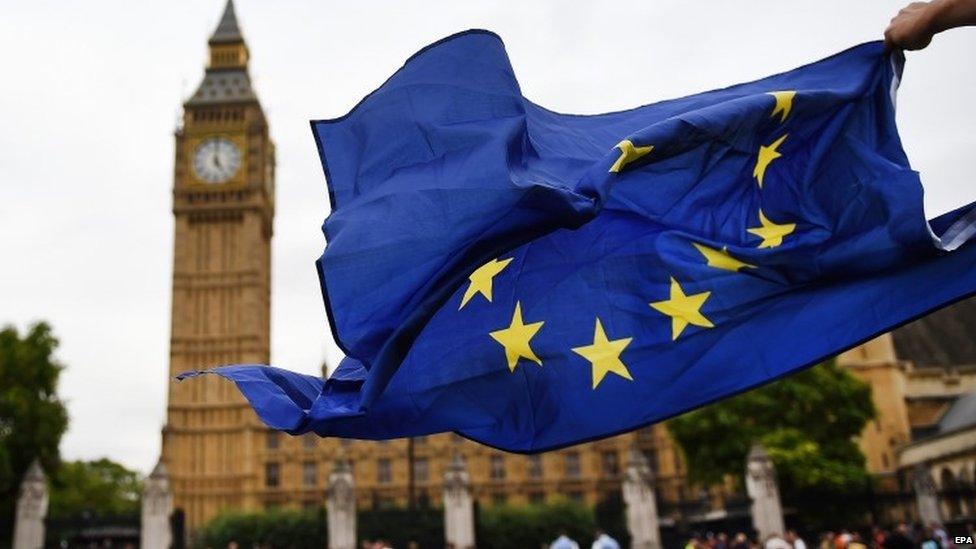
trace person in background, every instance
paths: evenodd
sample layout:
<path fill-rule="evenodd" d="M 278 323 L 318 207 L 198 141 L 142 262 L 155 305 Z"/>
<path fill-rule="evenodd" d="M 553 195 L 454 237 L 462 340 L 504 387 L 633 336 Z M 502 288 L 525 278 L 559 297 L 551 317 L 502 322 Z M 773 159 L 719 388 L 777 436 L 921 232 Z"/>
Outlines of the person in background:
<path fill-rule="evenodd" d="M 851 538 L 847 545 L 847 549 L 868 549 L 868 546 L 864 542 L 861 537 L 859 532 L 856 531 L 851 534 Z"/>
<path fill-rule="evenodd" d="M 941 549 L 941 545 L 939 542 L 932 529 L 928 527 L 926 527 L 923 532 L 921 544 L 920 545 L 921 549 Z"/>
<path fill-rule="evenodd" d="M 742 532 L 738 532 L 735 536 L 730 548 L 731 549 L 749 549 L 749 542 L 746 534 Z"/>
<path fill-rule="evenodd" d="M 945 529 L 939 524 L 934 522 L 930 524 L 930 527 L 936 540 L 938 541 L 942 549 L 948 549 L 952 547 L 949 537 Z"/>
<path fill-rule="evenodd" d="M 590 549 L 620 549 L 620 545 L 617 541 L 602 530 L 597 530 L 595 534 L 595 540 Z"/>
<path fill-rule="evenodd" d="M 563 530 L 556 540 L 554 540 L 550 546 L 550 549 L 580 549 L 578 543 L 568 537 L 567 533 Z"/>
<path fill-rule="evenodd" d="M 887 536 L 886 532 L 879 527 L 875 526 L 872 528 L 871 545 L 872 549 L 884 549 L 884 542 Z"/>
<path fill-rule="evenodd" d="M 807 549 L 807 546 L 804 540 L 799 536 L 795 530 L 789 529 L 786 534 L 786 540 L 792 545 L 793 549 Z"/>
<path fill-rule="evenodd" d="M 723 532 L 716 536 L 712 545 L 712 549 L 729 549 L 729 545 L 728 536 Z"/>
<path fill-rule="evenodd" d="M 915 543 L 910 535 L 908 525 L 904 523 L 899 523 L 896 527 L 885 539 L 883 545 L 884 549 L 911 549 L 915 547 Z"/>
<path fill-rule="evenodd" d="M 934 0 L 930 2 L 913 2 L 901 10 L 891 21 L 884 34 L 887 49 L 919 50 L 928 46 L 936 34 L 957 27 L 976 25 L 976 0 Z"/>
<path fill-rule="evenodd" d="M 842 529 L 840 533 L 834 538 L 835 548 L 838 549 L 846 549 L 847 545 L 850 541 L 852 536 L 850 532 L 846 529 Z"/>
<path fill-rule="evenodd" d="M 766 538 L 764 545 L 764 549 L 792 549 L 791 545 L 777 533 L 774 533 Z"/>

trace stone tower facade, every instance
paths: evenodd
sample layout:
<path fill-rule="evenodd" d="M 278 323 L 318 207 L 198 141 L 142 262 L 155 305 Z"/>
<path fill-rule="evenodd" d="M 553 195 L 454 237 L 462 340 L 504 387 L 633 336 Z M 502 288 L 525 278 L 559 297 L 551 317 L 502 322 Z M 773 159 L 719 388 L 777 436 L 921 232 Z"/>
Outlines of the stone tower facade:
<path fill-rule="evenodd" d="M 838 363 L 850 369 L 854 375 L 872 387 L 872 399 L 878 416 L 866 425 L 859 440 L 860 447 L 865 456 L 867 470 L 874 474 L 891 475 L 897 468 L 897 453 L 899 448 L 911 441 L 911 428 L 907 406 L 908 390 L 903 363 L 897 358 L 892 333 L 887 333 L 839 355 Z"/>
<path fill-rule="evenodd" d="M 169 472 L 174 509 L 182 511 L 191 532 L 222 511 L 322 507 L 335 462 L 347 459 L 360 508 L 408 505 L 411 501 L 439 506 L 445 477 L 456 454 L 465 457 L 472 498 L 481 505 L 533 503 L 568 498 L 592 505 L 620 491 L 626 464 L 635 448 L 646 458 L 663 517 L 674 513 L 674 504 L 706 498 L 720 506 L 721 490 L 704 494 L 688 482 L 680 454 L 663 424 L 642 428 L 634 432 L 536 456 L 509 455 L 450 434 L 382 442 L 292 437 L 266 430 L 231 383 L 207 375 L 190 383 L 170 383 L 162 461 Z M 230 363 L 268 363 L 270 331 L 270 263 L 274 208 L 275 154 L 264 112 L 252 87 L 248 69 L 249 54 L 230 0 L 209 43 L 209 62 L 199 87 L 185 103 L 183 121 L 175 136 L 173 207 L 175 224 L 170 361 L 170 375 Z M 913 432 L 930 426 L 959 394 L 976 389 L 975 347 L 967 331 L 959 334 L 968 345 L 932 367 L 916 368 L 909 363 L 940 355 L 945 330 L 921 327 L 912 332 L 889 333 L 840 355 L 839 361 L 871 385 L 878 418 L 866 427 L 860 438 L 870 472 L 896 482 L 901 448 L 911 441 Z M 899 333 L 913 336 L 899 348 Z"/>
<path fill-rule="evenodd" d="M 209 42 L 209 60 L 202 83 L 185 103 L 182 123 L 176 132 L 173 198 L 175 224 L 170 355 L 170 375 L 232 363 L 268 363 L 270 331 L 270 270 L 274 204 L 275 154 L 265 115 L 252 87 L 248 69 L 249 52 L 239 28 L 231 0 Z M 254 448 L 263 443 L 265 430 L 233 385 L 215 376 L 205 376 L 190 383 L 172 383 L 169 387 L 166 425 L 163 430 L 163 460 L 170 473 L 175 508 L 183 511 L 188 529 L 198 527 L 221 510 L 255 508 L 258 474 Z"/>

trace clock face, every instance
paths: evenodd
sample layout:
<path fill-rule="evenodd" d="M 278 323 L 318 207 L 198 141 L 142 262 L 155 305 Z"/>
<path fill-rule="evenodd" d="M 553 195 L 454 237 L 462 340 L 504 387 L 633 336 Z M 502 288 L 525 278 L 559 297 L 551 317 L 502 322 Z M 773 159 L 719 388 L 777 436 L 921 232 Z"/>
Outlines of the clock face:
<path fill-rule="evenodd" d="M 239 150 L 233 142 L 223 137 L 213 137 L 205 140 L 197 146 L 193 154 L 192 167 L 197 178 L 207 183 L 216 184 L 222 183 L 233 177 L 241 166 L 241 155 Z"/>

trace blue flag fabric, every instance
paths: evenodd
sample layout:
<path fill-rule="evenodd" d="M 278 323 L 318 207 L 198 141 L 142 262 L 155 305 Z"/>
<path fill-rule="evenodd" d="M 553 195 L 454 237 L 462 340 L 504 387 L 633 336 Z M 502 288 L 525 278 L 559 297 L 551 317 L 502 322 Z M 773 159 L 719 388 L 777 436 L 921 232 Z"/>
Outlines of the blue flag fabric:
<path fill-rule="evenodd" d="M 798 69 L 758 81 L 611 114 L 582 116 L 553 113 L 523 98 L 500 38 L 487 31 L 468 31 L 426 47 L 344 117 L 311 123 L 329 182 L 332 213 L 323 227 L 329 244 L 317 264 L 335 338 L 348 357 L 327 381 L 265 366 L 228 366 L 214 372 L 234 381 L 267 425 L 289 432 L 372 439 L 420 435 L 451 430 L 494 447 L 519 452 L 541 451 L 627 431 L 752 388 L 806 367 L 976 291 L 976 247 L 964 245 L 974 231 L 972 206 L 927 222 L 923 209 L 922 187 L 901 146 L 894 120 L 894 96 L 901 73 L 902 56 L 884 54 L 882 43 L 868 43 Z"/>

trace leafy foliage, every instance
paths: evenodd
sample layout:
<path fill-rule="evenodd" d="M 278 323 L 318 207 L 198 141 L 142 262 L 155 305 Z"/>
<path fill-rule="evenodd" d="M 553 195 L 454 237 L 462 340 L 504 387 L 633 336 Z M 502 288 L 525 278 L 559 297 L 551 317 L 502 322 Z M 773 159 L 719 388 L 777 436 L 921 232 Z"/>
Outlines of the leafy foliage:
<path fill-rule="evenodd" d="M 391 544 L 394 548 L 406 548 L 410 542 L 416 542 L 421 547 L 435 547 L 443 545 L 444 539 L 443 523 L 444 519 L 442 510 L 429 508 L 416 508 L 412 510 L 404 508 L 381 508 L 358 513 L 357 521 L 358 535 L 360 539 L 376 540 L 381 539 Z"/>
<path fill-rule="evenodd" d="M 597 504 L 594 510 L 596 526 L 601 529 L 616 540 L 623 547 L 630 547 L 630 535 L 626 523 L 626 506 L 622 496 L 622 492 L 618 490 L 614 492 Z M 589 539 L 587 536 L 581 539 Z"/>
<path fill-rule="evenodd" d="M 754 390 L 672 419 L 668 424 L 670 432 L 683 451 L 691 479 L 706 484 L 718 484 L 729 476 L 741 483 L 747 453 L 754 442 L 761 442 L 770 454 L 777 468 L 781 492 L 787 505 L 794 507 L 810 522 L 817 522 L 834 512 L 834 516 L 858 516 L 861 511 L 848 505 L 842 509 L 825 508 L 825 501 L 844 501 L 844 495 L 861 494 L 870 484 L 863 456 L 854 439 L 875 415 L 870 386 L 854 377 L 850 372 L 831 361 Z"/>
<path fill-rule="evenodd" d="M 576 540 L 591 540 L 596 527 L 595 517 L 592 509 L 581 504 L 570 501 L 559 501 L 544 505 L 515 506 L 505 505 L 485 508 L 479 515 L 479 522 L 477 536 L 478 546 L 490 549 L 520 549 L 538 547 L 541 542 L 550 542 L 563 533 Z"/>
<path fill-rule="evenodd" d="M 39 459 L 45 471 L 56 471 L 59 460 L 58 444 L 69 423 L 67 413 L 56 392 L 59 375 L 64 368 L 53 359 L 58 342 L 47 323 L 37 323 L 29 328 L 23 338 L 13 326 L 0 330 L 0 532 L 11 532 L 15 501 L 21 478 L 35 458 Z"/>
<path fill-rule="evenodd" d="M 596 526 L 593 510 L 581 504 L 565 501 L 542 505 L 518 506 L 503 505 L 485 508 L 478 513 L 477 530 L 478 547 L 493 549 L 522 549 L 550 542 L 563 532 L 577 540 L 591 540 Z M 239 547 L 263 546 L 272 549 L 296 549 L 325 547 L 327 538 L 327 525 L 325 509 L 321 508 L 313 511 L 272 510 L 262 513 L 238 513 L 222 515 L 212 520 L 198 532 L 195 546 L 203 547 L 227 547 L 229 543 L 236 542 Z M 411 541 L 422 547 L 443 546 L 443 515 L 441 509 L 423 509 L 387 508 L 359 512 L 357 528 L 359 539 L 382 539 L 389 542 L 395 547 L 407 547 Z"/>
<path fill-rule="evenodd" d="M 320 508 L 316 510 L 272 510 L 262 513 L 235 513 L 218 516 L 199 531 L 196 546 L 203 547 L 228 547 L 231 542 L 236 542 L 239 547 L 258 547 L 298 549 L 319 549 L 326 546 L 326 523 L 324 509 Z"/>
<path fill-rule="evenodd" d="M 129 516 L 138 514 L 141 489 L 140 474 L 105 458 L 96 461 L 76 461 L 63 463 L 54 476 L 52 484 L 49 515 L 53 518 L 72 517 L 87 511 L 102 516 Z"/>

